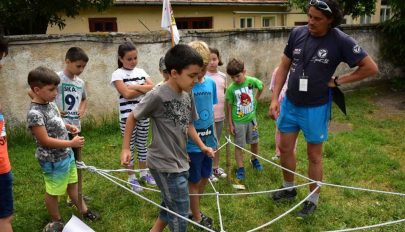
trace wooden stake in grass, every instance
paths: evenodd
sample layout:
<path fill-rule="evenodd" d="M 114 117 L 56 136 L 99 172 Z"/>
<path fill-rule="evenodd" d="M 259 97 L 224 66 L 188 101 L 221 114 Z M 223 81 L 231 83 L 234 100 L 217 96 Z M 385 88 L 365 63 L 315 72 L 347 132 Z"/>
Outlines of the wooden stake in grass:
<path fill-rule="evenodd" d="M 79 213 L 83 207 L 82 187 L 82 171 L 81 169 L 77 169 L 78 179 L 78 199 Z M 77 160 L 75 161 L 81 162 L 81 148 L 79 147 L 80 148 L 76 148 L 77 156 Z M 84 216 L 80 212 L 81 218 Z"/>

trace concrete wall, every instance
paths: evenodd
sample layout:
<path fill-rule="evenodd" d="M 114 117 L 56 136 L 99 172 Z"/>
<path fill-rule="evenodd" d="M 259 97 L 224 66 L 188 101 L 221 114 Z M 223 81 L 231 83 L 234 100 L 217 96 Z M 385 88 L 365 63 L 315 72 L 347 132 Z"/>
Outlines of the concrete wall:
<path fill-rule="evenodd" d="M 84 49 L 90 58 L 85 70 L 80 76 L 86 81 L 89 96 L 88 113 L 98 118 L 102 116 L 109 115 L 118 109 L 116 90 L 110 85 L 111 74 L 117 67 L 117 46 L 126 38 L 130 38 L 136 44 L 139 54 L 139 62 L 138 66 L 146 70 L 150 75 L 155 83 L 161 81 L 161 77 L 158 71 L 158 60 L 171 46 L 168 33 L 164 32 L 155 32 L 151 33 L 113 34 L 83 34 L 15 36 L 9 37 L 10 41 L 9 55 L 5 58 L 4 65 L 0 72 L 0 102 L 9 123 L 13 124 L 25 121 L 26 113 L 30 100 L 27 94 L 27 75 L 29 71 L 40 65 L 46 66 L 56 71 L 63 70 L 65 52 L 72 46 L 78 46 Z M 257 30 L 201 31 L 194 31 L 182 32 L 182 40 L 186 43 L 193 40 L 200 39 L 205 41 L 211 46 L 219 49 L 225 64 L 230 57 L 239 57 L 246 61 L 247 74 L 259 77 L 266 84 L 266 89 L 263 95 L 263 99 L 269 99 L 269 93 L 267 89 L 273 69 L 277 66 L 286 44 L 290 29 L 277 29 Z M 375 27 L 352 27 L 344 28 L 344 31 L 354 37 L 360 44 L 379 65 L 381 72 L 377 78 L 388 78 L 393 69 L 390 65 L 379 59 L 379 45 Z M 343 64 L 337 69 L 337 74 L 348 71 L 348 65 Z M 219 68 L 224 72 L 224 67 Z"/>

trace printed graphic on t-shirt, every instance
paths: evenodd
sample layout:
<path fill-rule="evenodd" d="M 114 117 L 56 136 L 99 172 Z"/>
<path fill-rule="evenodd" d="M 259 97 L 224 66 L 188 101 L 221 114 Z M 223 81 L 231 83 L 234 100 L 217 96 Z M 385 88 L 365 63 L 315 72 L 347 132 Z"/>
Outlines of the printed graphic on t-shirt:
<path fill-rule="evenodd" d="M 237 108 L 237 113 L 238 117 L 242 117 L 245 115 L 252 113 L 254 110 L 254 94 L 253 89 L 250 85 L 245 87 L 244 87 L 235 91 L 236 100 Z"/>
<path fill-rule="evenodd" d="M 75 119 L 79 119 L 78 110 L 80 105 L 80 101 L 82 92 L 82 87 L 77 86 L 72 84 L 62 83 L 62 93 L 60 93 L 62 97 L 62 111 L 65 113 L 64 118 Z"/>
<path fill-rule="evenodd" d="M 187 127 L 190 121 L 189 115 L 191 114 L 191 100 L 189 99 L 185 99 L 181 101 L 180 101 L 176 99 L 172 99 L 174 100 L 163 102 L 163 103 L 165 110 L 165 114 L 167 118 L 171 119 L 176 127 L 178 127 L 178 126 L 182 129 L 183 133 L 187 133 Z"/>

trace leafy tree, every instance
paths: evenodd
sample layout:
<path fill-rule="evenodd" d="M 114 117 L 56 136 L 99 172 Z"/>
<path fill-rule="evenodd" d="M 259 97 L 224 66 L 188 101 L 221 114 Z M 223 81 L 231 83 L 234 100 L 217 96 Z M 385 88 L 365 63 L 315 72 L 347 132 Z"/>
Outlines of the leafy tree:
<path fill-rule="evenodd" d="M 380 25 L 381 44 L 380 46 L 382 58 L 393 63 L 394 65 L 398 66 L 403 70 L 405 70 L 405 46 L 402 46 L 405 39 L 405 33 L 404 35 L 405 27 L 405 0 L 389 0 L 388 3 L 391 7 L 391 11 L 393 14 L 391 18 Z"/>
<path fill-rule="evenodd" d="M 79 14 L 80 9 L 95 8 L 99 11 L 103 11 L 112 5 L 113 0 L 0 0 L 0 34 L 10 35 L 27 34 L 42 34 L 46 33 L 48 25 L 56 25 L 61 29 L 65 26 L 64 19 L 62 19 L 61 15 L 65 15 L 68 17 L 73 17 Z"/>
<path fill-rule="evenodd" d="M 374 13 L 376 0 L 336 0 L 340 6 L 343 12 L 343 15 L 352 15 L 353 18 L 355 18 L 362 15 L 370 15 Z M 305 12 L 305 10 L 308 4 L 308 0 L 290 0 L 290 3 L 294 6 L 301 9 Z"/>

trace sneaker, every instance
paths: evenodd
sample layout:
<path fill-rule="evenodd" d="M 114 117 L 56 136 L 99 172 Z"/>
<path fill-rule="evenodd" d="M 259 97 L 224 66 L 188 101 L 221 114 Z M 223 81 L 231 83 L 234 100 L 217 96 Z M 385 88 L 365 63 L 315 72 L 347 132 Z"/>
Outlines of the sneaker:
<path fill-rule="evenodd" d="M 199 224 L 210 229 L 213 229 L 213 222 L 212 218 L 211 218 L 207 216 L 202 213 L 201 214 L 201 222 L 200 220 Z M 199 227 L 198 227 L 198 229 L 203 229 Z"/>
<path fill-rule="evenodd" d="M 296 197 L 297 193 L 296 188 L 292 188 L 294 189 L 282 190 L 280 190 L 272 193 L 272 197 L 273 201 L 277 202 L 280 201 L 285 200 L 289 201 L 294 199 Z M 279 188 L 281 189 L 284 188 L 283 186 Z"/>
<path fill-rule="evenodd" d="M 260 163 L 258 159 L 257 159 L 250 160 L 251 163 L 253 167 L 254 168 L 258 171 L 263 171 L 263 167 Z"/>
<path fill-rule="evenodd" d="M 214 174 L 210 176 L 209 179 L 212 183 L 213 181 L 213 183 L 218 182 L 219 179 L 214 175 Z"/>
<path fill-rule="evenodd" d="M 222 168 L 215 168 L 214 170 L 213 168 L 213 173 L 216 177 L 221 178 L 226 178 L 227 176 L 227 175 Z"/>
<path fill-rule="evenodd" d="M 304 206 L 298 213 L 298 218 L 300 219 L 304 219 L 306 218 L 314 213 L 317 207 L 317 205 L 310 201 L 306 201 L 302 204 L 304 204 Z"/>
<path fill-rule="evenodd" d="M 83 214 L 83 218 L 87 219 L 91 221 L 95 221 L 100 219 L 100 215 L 96 212 L 89 209 L 88 209 L 86 213 Z"/>
<path fill-rule="evenodd" d="M 145 176 L 141 176 L 140 181 L 141 181 L 150 185 L 156 186 L 156 183 L 152 175 L 150 174 L 146 174 Z"/>
<path fill-rule="evenodd" d="M 140 185 L 137 179 L 131 179 L 130 181 L 129 179 L 129 183 L 132 187 L 132 190 L 135 192 L 142 192 L 143 190 L 143 189 Z"/>
<path fill-rule="evenodd" d="M 64 227 L 64 223 L 60 221 L 53 221 L 55 222 L 51 222 L 46 225 L 42 231 L 43 232 L 62 232 Z"/>
<path fill-rule="evenodd" d="M 236 174 L 236 178 L 239 180 L 244 180 L 245 178 L 245 172 L 244 167 L 241 167 L 237 169 Z"/>

